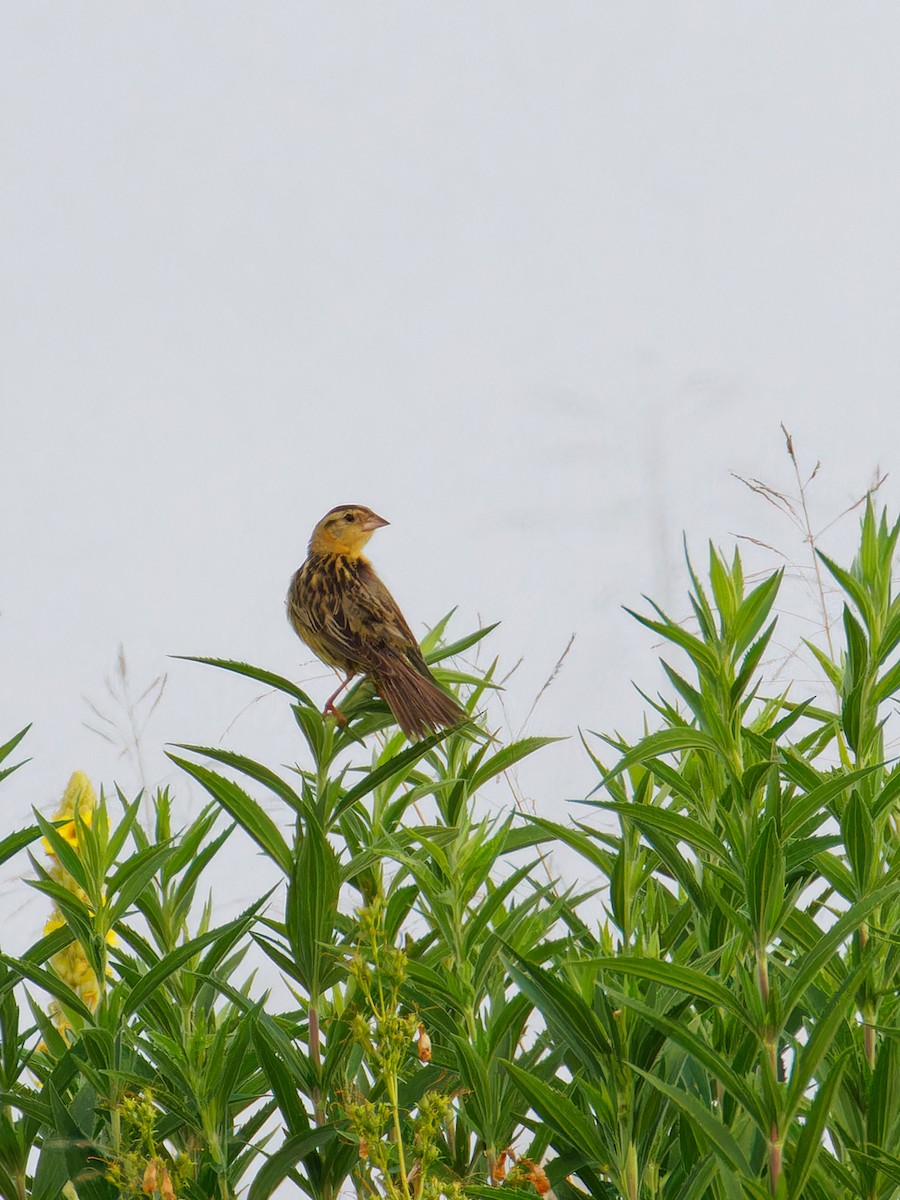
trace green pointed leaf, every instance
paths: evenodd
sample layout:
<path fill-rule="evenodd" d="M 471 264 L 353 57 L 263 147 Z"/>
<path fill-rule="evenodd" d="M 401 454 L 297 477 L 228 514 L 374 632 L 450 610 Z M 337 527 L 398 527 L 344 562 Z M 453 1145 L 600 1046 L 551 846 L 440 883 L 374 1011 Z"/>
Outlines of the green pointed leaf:
<path fill-rule="evenodd" d="M 595 802 L 596 806 L 619 814 L 648 835 L 657 830 L 679 842 L 684 842 L 697 852 L 703 852 L 718 860 L 729 861 L 728 851 L 721 841 L 696 820 L 667 809 L 660 808 L 653 805 L 640 805 L 632 803 Z"/>
<path fill-rule="evenodd" d="M 108 895 L 107 904 L 100 914 L 107 918 L 102 924 L 100 932 L 105 933 L 115 922 L 125 915 L 126 911 L 157 874 L 171 854 L 171 848 L 168 844 L 149 848 L 137 852 L 117 869 L 108 879 Z"/>
<path fill-rule="evenodd" d="M 754 673 L 757 669 L 770 640 L 776 626 L 776 620 L 773 620 L 757 640 L 750 645 L 741 663 L 740 669 L 731 690 L 731 698 L 733 703 L 737 703 L 743 695 L 749 685 Z M 797 706 L 801 711 L 784 719 L 785 723 L 796 721 L 802 713 L 802 708 Z M 777 737 L 779 733 L 773 728 L 765 731 L 768 737 Z"/>
<path fill-rule="evenodd" d="M 645 617 L 626 607 L 625 611 L 641 624 L 678 646 L 686 652 L 699 671 L 709 677 L 717 677 L 719 666 L 715 653 L 701 640 L 689 633 L 659 610 L 662 620 L 658 621 Z"/>
<path fill-rule="evenodd" d="M 756 933 L 759 947 L 766 946 L 772 935 L 776 932 L 785 897 L 785 868 L 784 857 L 774 818 L 770 818 L 764 825 L 751 850 L 747 865 L 746 886 L 746 897 L 752 925 Z"/>
<path fill-rule="evenodd" d="M 187 744 L 176 744 L 176 748 L 220 763 L 236 770 L 264 786 L 282 799 L 296 812 L 304 812 L 305 808 L 300 797 L 294 789 L 269 768 L 243 755 L 218 748 Z"/>
<path fill-rule="evenodd" d="M 11 968 L 15 973 L 37 985 L 87 1022 L 93 1022 L 93 1014 L 83 1001 L 52 972 L 44 969 L 25 958 L 16 959 L 0 953 L 0 962 Z"/>
<path fill-rule="evenodd" d="M 564 739 L 556 737 L 534 737 L 525 738 L 507 745 L 485 760 L 473 774 L 469 781 L 469 791 L 472 796 L 487 782 L 545 746 Z"/>
<path fill-rule="evenodd" d="M 443 729 L 411 745 L 407 749 L 383 762 L 373 770 L 368 770 L 360 782 L 345 792 L 332 815 L 335 819 L 347 809 L 373 791 L 383 782 L 407 771 L 436 746 L 446 739 L 453 730 Z"/>
<path fill-rule="evenodd" d="M 557 1145 L 576 1147 L 590 1161 L 596 1164 L 604 1163 L 606 1156 L 606 1146 L 596 1125 L 566 1096 L 533 1073 L 527 1071 L 509 1061 L 504 1061 L 503 1065 L 528 1103 L 550 1127 L 556 1133 Z"/>
<path fill-rule="evenodd" d="M 232 781 L 202 766 L 168 753 L 169 758 L 204 786 L 207 790 L 262 849 L 271 860 L 287 875 L 291 874 L 293 863 L 292 856 L 284 838 L 273 821 L 257 802 Z"/>
<path fill-rule="evenodd" d="M 870 598 L 865 589 L 852 574 L 844 569 L 823 553 L 817 549 L 816 554 L 819 559 L 826 567 L 836 581 L 850 597 L 863 618 L 867 626 L 871 629 L 874 624 L 874 612 Z"/>
<path fill-rule="evenodd" d="M 42 832 L 40 826 L 34 825 L 20 831 L 15 832 L 0 840 L 0 864 L 5 862 L 23 848 L 27 846 L 40 837 Z"/>
<path fill-rule="evenodd" d="M 305 692 L 289 680 L 275 673 L 242 662 L 211 657 L 179 655 L 171 655 L 177 660 L 193 662 L 216 667 L 252 679 L 290 696 L 301 704 L 312 708 L 316 707 Z"/>
<path fill-rule="evenodd" d="M 783 577 L 783 569 L 777 571 L 765 579 L 744 598 L 738 609 L 734 623 L 733 638 L 735 653 L 740 654 L 751 644 L 768 617 L 777 596 Z"/>
<path fill-rule="evenodd" d="M 878 680 L 874 693 L 875 702 L 879 704 L 894 696 L 900 688 L 900 659 Z"/>
<path fill-rule="evenodd" d="M 142 1006 L 166 980 L 198 954 L 204 947 L 229 936 L 236 931 L 248 931 L 252 925 L 255 915 L 269 897 L 264 896 L 235 920 L 200 934 L 168 953 L 151 968 L 128 993 L 124 1000 L 122 1011 L 124 1016 L 137 1012 Z"/>
<path fill-rule="evenodd" d="M 878 767 L 870 767 L 859 770 L 841 772 L 808 790 L 805 795 L 794 799 L 784 813 L 782 821 L 782 831 L 785 838 L 795 833 L 817 813 L 821 812 L 823 819 L 831 813 L 834 802 L 846 793 L 850 787 L 879 769 Z M 808 787 L 809 780 L 808 776 L 799 777 L 795 761 L 785 755 L 784 762 L 785 773 L 803 787 Z M 819 779 L 818 775 L 813 775 L 813 779 Z"/>
<path fill-rule="evenodd" d="M 335 947 L 341 876 L 339 860 L 320 826 L 315 821 L 309 821 L 300 845 L 288 890 L 286 909 L 286 929 L 298 976 L 314 1002 L 343 974 L 342 961 Z"/>
<path fill-rule="evenodd" d="M 814 1027 L 807 1043 L 798 1053 L 791 1071 L 784 1121 L 789 1124 L 803 1102 L 805 1093 L 833 1042 L 837 1031 L 842 1022 L 848 1022 L 855 1007 L 854 993 L 862 977 L 870 969 L 871 955 L 864 955 L 861 962 L 849 973 L 820 1014 L 816 1016 Z"/>
<path fill-rule="evenodd" d="M 841 686 L 842 674 L 841 668 L 831 659 L 825 651 L 821 649 L 808 639 L 803 639 L 803 643 L 811 651 L 832 687 L 839 691 Z"/>
<path fill-rule="evenodd" d="M 856 1162 L 864 1164 L 873 1170 L 881 1173 L 895 1184 L 900 1186 L 900 1158 L 878 1147 L 873 1153 L 865 1153 L 850 1146 L 849 1153 Z M 895 1193 L 884 1193 L 891 1196 Z"/>
<path fill-rule="evenodd" d="M 874 824 L 870 814 L 860 797 L 859 792 L 854 789 L 845 810 L 841 823 L 848 859 L 856 881 L 860 896 L 867 891 L 873 881 L 873 871 L 875 863 Z"/>
<path fill-rule="evenodd" d="M 875 1068 L 872 1078 L 867 1107 L 867 1141 L 870 1146 L 898 1145 L 898 1125 L 900 1121 L 900 1041 L 898 1041 L 896 1028 L 891 1028 L 892 1036 L 886 1036 L 878 1047 Z"/>
<path fill-rule="evenodd" d="M 606 786 L 619 775 L 637 765 L 645 764 L 650 760 L 663 754 L 680 753 L 691 750 L 704 750 L 719 758 L 723 758 L 720 746 L 711 736 L 699 730 L 685 726 L 675 729 L 669 729 L 648 735 L 625 754 L 615 766 L 600 782 L 590 794 Z M 731 763 L 726 763 L 730 770 Z"/>
<path fill-rule="evenodd" d="M 632 1069 L 683 1111 L 695 1127 L 701 1131 L 713 1152 L 732 1169 L 748 1180 L 752 1178 L 753 1173 L 738 1143 L 731 1133 L 711 1111 L 705 1107 L 691 1094 L 633 1065 Z"/>
<path fill-rule="evenodd" d="M 424 653 L 424 657 L 429 665 L 441 662 L 447 659 L 463 653 L 486 637 L 500 625 L 499 621 L 479 629 L 464 637 L 446 645 L 440 645 Z M 422 640 L 424 645 L 428 645 L 428 638 Z"/>
<path fill-rule="evenodd" d="M 896 882 L 881 888 L 856 902 L 827 930 L 823 932 L 817 929 L 816 941 L 800 959 L 796 970 L 784 992 L 782 1000 L 782 1010 L 786 1020 L 825 965 L 829 963 L 845 940 L 851 936 L 876 908 L 898 894 L 900 883 Z"/>
<path fill-rule="evenodd" d="M 325 1146 L 337 1137 L 337 1130 L 334 1126 L 326 1125 L 287 1138 L 277 1151 L 267 1156 L 265 1162 L 255 1175 L 247 1196 L 247 1200 L 267 1200 L 287 1177 L 297 1164 L 307 1158 L 315 1151 Z"/>
<path fill-rule="evenodd" d="M 599 970 L 607 970 L 645 980 L 653 980 L 661 985 L 685 992 L 723 1009 L 732 1015 L 754 1034 L 758 1032 L 756 1024 L 737 996 L 716 979 L 697 970 L 663 960 L 637 956 L 621 955 L 616 957 L 600 957 L 587 960 Z"/>
<path fill-rule="evenodd" d="M 31 728 L 31 724 L 29 724 L 0 747 L 0 762 L 3 762 L 19 744 Z M 0 771 L 0 781 L 7 777 L 17 770 L 23 765 L 30 760 L 26 759 Z M 5 843 L 0 843 L 1 847 Z"/>
<path fill-rule="evenodd" d="M 771 1120 L 760 1099 L 750 1088 L 747 1082 L 715 1047 L 707 1043 L 703 1038 L 681 1023 L 670 1019 L 633 997 L 608 989 L 609 996 L 614 998 L 617 1005 L 626 1007 L 636 1012 L 657 1029 L 682 1048 L 706 1068 L 742 1106 L 763 1134 L 767 1137 Z"/>
<path fill-rule="evenodd" d="M 607 1032 L 596 1015 L 572 987 L 543 968 L 521 957 L 508 948 L 510 973 L 520 988 L 542 1013 L 557 1042 L 565 1043 L 587 1071 L 603 1071 L 613 1052 L 613 1047 Z"/>

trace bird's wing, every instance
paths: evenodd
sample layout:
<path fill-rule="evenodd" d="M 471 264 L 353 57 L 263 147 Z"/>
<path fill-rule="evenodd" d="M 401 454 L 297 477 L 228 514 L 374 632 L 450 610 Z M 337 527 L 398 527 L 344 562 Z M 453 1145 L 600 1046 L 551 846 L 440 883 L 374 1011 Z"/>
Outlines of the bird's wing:
<path fill-rule="evenodd" d="M 336 573 L 316 565 L 304 570 L 292 588 L 289 602 L 293 607 L 294 624 L 320 657 L 346 669 L 377 674 L 390 659 L 404 658 L 419 671 L 428 672 L 418 644 L 391 594 L 365 560 L 359 560 L 350 568 L 341 563 Z M 296 600 L 296 592 L 303 596 L 303 603 Z"/>
<path fill-rule="evenodd" d="M 427 669 L 416 639 L 392 595 L 367 562 L 359 562 L 356 576 L 357 586 L 346 590 L 346 615 L 351 634 L 363 643 L 371 667 L 377 668 L 384 659 L 398 654 L 407 659 L 418 669 Z"/>

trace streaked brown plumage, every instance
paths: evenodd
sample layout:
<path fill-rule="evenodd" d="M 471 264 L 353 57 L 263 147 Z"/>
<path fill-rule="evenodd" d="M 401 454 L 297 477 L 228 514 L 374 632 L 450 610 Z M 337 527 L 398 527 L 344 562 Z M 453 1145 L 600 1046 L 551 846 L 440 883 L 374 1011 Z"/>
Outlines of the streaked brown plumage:
<path fill-rule="evenodd" d="M 373 532 L 389 523 L 364 505 L 340 505 L 329 511 L 316 526 L 310 540 L 307 559 L 292 577 L 286 601 L 288 618 L 296 633 L 324 662 L 346 673 L 346 679 L 330 698 L 323 709 L 344 720 L 333 701 L 356 674 L 365 673 L 388 704 L 400 728 L 410 737 L 419 737 L 436 728 L 454 725 L 467 717 L 457 702 L 438 687 L 396 602 L 362 553 Z"/>

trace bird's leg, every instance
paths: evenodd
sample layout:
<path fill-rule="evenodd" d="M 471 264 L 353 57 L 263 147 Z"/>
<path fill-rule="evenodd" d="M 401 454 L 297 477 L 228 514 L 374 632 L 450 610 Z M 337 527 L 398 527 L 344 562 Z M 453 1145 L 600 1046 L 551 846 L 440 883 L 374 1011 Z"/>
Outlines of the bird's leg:
<path fill-rule="evenodd" d="M 342 712 L 337 708 L 334 702 L 343 690 L 348 687 L 356 673 L 351 671 L 334 692 L 327 700 L 323 708 L 323 715 L 332 714 L 341 726 L 346 725 L 346 718 Z"/>

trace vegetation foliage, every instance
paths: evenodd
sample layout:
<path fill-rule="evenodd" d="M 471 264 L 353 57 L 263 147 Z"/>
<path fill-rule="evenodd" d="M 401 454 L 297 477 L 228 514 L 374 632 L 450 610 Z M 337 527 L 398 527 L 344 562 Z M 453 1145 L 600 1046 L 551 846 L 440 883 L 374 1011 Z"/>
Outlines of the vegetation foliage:
<path fill-rule="evenodd" d="M 34 879 L 51 913 L 44 935 L 20 958 L 0 954 L 0 1197 L 6 1200 L 265 1197 L 302 1191 L 312 1200 L 478 1196 L 710 1200 L 888 1200 L 900 1193 L 900 768 L 885 752 L 885 721 L 900 683 L 900 601 L 891 590 L 898 533 L 868 502 L 853 564 L 818 559 L 843 595 L 841 637 L 830 650 L 810 646 L 834 693 L 834 702 L 771 691 L 760 671 L 774 631 L 780 572 L 748 585 L 740 559 L 711 550 L 706 578 L 690 567 L 690 622 L 678 622 L 654 605 L 636 617 L 664 644 L 666 694 L 646 699 L 652 718 L 640 740 L 584 733 L 598 784 L 567 822 L 524 815 L 485 817 L 479 790 L 551 739 L 530 737 L 504 745 L 470 725 L 408 744 L 365 680 L 348 694 L 341 727 L 290 680 L 240 662 L 199 660 L 278 690 L 292 709 L 299 735 L 298 766 L 280 772 L 231 750 L 179 746 L 172 759 L 209 794 L 210 804 L 186 826 L 166 790 L 153 796 L 153 822 L 142 824 L 139 798 L 94 796 L 85 777 L 75 778 L 58 813 L 0 841 L 0 860 L 31 850 Z M 225 924 L 199 896 L 205 870 L 237 830 L 275 866 L 283 883 Z M 423 643 L 425 658 L 476 714 L 493 685 L 493 673 L 449 665 L 489 633 L 486 629 L 447 645 L 445 621 Z M 554 848 L 578 854 L 591 889 L 577 894 L 552 877 Z M 0 748 L 0 779 L 9 774 L 25 729 Z"/>

